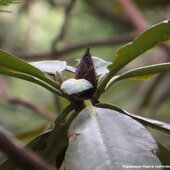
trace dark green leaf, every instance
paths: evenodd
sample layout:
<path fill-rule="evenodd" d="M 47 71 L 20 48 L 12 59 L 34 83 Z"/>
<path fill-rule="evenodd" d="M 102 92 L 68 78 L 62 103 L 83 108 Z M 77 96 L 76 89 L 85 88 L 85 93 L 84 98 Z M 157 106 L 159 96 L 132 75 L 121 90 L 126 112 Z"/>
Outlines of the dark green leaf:
<path fill-rule="evenodd" d="M 155 129 L 159 130 L 166 133 L 170 134 L 170 124 L 166 123 L 156 120 L 148 118 L 147 118 L 133 114 L 132 114 L 128 112 L 123 109 L 122 109 L 117 106 L 116 106 L 109 104 L 104 104 L 100 103 L 100 104 L 95 105 L 103 108 L 107 108 L 120 112 L 118 113 L 122 113 L 129 116 L 134 119 L 138 121 L 144 125 L 148 126 Z"/>
<path fill-rule="evenodd" d="M 0 66 L 6 67 L 7 69 L 14 70 L 16 72 L 24 73 L 32 76 L 44 81 L 45 82 L 49 84 L 53 87 L 59 90 L 59 85 L 55 82 L 47 77 L 45 74 L 35 67 L 19 59 L 13 55 L 6 52 L 2 50 L 0 50 Z"/>
<path fill-rule="evenodd" d="M 170 21 L 164 21 L 149 28 L 138 36 L 134 41 L 122 47 L 117 51 L 116 56 L 116 57 L 113 63 L 109 68 L 110 69 L 112 73 L 116 71 L 116 72 L 118 71 L 127 64 L 134 59 L 149 49 L 150 49 L 160 42 L 168 40 L 170 37 Z"/>
<path fill-rule="evenodd" d="M 28 74 L 23 73 L 5 66 L 0 66 L 0 74 L 2 74 L 14 77 L 25 80 L 35 83 L 47 89 L 53 93 L 56 94 L 61 95 L 61 92 L 56 89 L 50 85 L 45 82 L 43 82 L 43 81 L 32 76 Z"/>
<path fill-rule="evenodd" d="M 99 108 L 93 107 L 95 115 L 94 117 L 91 117 L 91 110 L 85 109 L 79 113 L 79 114 L 74 120 L 70 127 L 69 131 L 70 141 L 69 146 L 66 152 L 65 161 L 65 165 L 67 170 L 106 170 L 122 170 L 126 168 L 124 166 L 132 165 L 133 166 L 142 166 L 137 168 L 139 170 L 143 169 L 142 165 L 161 165 L 161 164 L 158 158 L 154 153 L 157 149 L 157 145 L 151 136 L 144 127 L 139 123 L 128 116 L 119 113 L 119 112 L 108 109 Z"/>
<path fill-rule="evenodd" d="M 142 67 L 128 71 L 118 76 L 113 77 L 109 82 L 106 87 L 107 90 L 111 85 L 120 80 L 127 79 L 127 78 L 131 78 L 140 79 L 140 77 L 151 76 L 157 73 L 161 73 L 170 71 L 170 63 L 163 63 L 159 64 L 151 65 L 143 67 Z"/>

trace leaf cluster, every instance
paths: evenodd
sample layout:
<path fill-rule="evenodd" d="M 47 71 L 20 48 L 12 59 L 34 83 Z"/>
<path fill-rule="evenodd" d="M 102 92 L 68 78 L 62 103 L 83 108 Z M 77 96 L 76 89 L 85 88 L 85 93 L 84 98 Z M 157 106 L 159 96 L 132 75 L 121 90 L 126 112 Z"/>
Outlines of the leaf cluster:
<path fill-rule="evenodd" d="M 56 119 L 54 123 L 54 127 L 47 132 L 34 139 L 34 140 L 27 145 L 50 163 L 55 165 L 58 169 L 64 159 L 67 170 L 86 169 L 98 169 L 99 165 L 103 169 L 122 169 L 122 165 L 144 165 L 148 166 L 153 165 L 161 166 L 166 161 L 162 155 L 170 153 L 166 148 L 160 147 L 160 154 L 157 155 L 158 149 L 157 143 L 143 125 L 162 131 L 166 133 L 170 134 L 170 125 L 166 123 L 146 118 L 129 113 L 123 109 L 106 103 L 100 103 L 100 96 L 118 81 L 130 78 L 140 79 L 146 76 L 151 76 L 157 73 L 162 73 L 170 71 L 170 62 L 151 65 L 130 70 L 121 74 L 118 74 L 120 70 L 136 58 L 146 51 L 152 48 L 156 45 L 170 38 L 170 21 L 165 21 L 149 28 L 138 36 L 134 41 L 120 48 L 117 52 L 114 61 L 111 63 L 90 55 L 89 51 L 84 54 L 76 67 L 69 66 L 65 61 L 40 61 L 27 63 L 8 53 L 2 50 L 0 52 L 0 73 L 6 75 L 26 80 L 37 84 L 47 89 L 56 95 L 64 97 L 70 101 L 70 105 L 63 110 Z M 9 160 L 1 164 L 0 168 L 5 169 L 16 169 L 17 166 Z M 79 76 L 68 79 L 64 73 L 69 71 Z M 169 161 L 165 163 L 170 163 Z"/>

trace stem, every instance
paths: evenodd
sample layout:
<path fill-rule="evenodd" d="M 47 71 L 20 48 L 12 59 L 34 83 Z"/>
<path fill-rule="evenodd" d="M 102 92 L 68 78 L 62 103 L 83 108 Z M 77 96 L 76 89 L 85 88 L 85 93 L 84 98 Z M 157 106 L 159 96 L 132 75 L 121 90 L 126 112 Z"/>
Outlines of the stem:
<path fill-rule="evenodd" d="M 114 67 L 113 67 L 112 71 L 111 69 L 107 76 L 103 79 L 99 85 L 99 88 L 98 86 L 96 93 L 97 93 L 97 97 L 98 99 L 105 90 L 105 88 L 110 80 L 121 68 L 117 67 L 118 68 Z"/>
<path fill-rule="evenodd" d="M 22 144 L 18 143 L 19 142 L 15 140 L 10 133 L 1 127 L 0 128 L 0 149 L 10 157 L 14 161 L 21 167 L 26 170 L 54 170 L 54 168 L 48 165 L 40 158 L 32 152 L 29 150 L 25 148 L 23 148 Z"/>

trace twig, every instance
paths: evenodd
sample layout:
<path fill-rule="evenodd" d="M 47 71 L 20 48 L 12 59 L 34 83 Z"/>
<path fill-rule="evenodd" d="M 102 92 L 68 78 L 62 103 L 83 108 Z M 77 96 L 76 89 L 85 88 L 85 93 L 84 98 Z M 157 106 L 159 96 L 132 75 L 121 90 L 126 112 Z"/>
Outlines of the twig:
<path fill-rule="evenodd" d="M 122 24 L 127 26 L 130 27 L 131 27 L 131 25 L 124 16 L 123 18 L 122 16 L 117 14 L 118 13 L 113 12 L 113 9 L 111 12 L 107 10 L 103 7 L 99 5 L 100 4 L 93 0 L 86 0 L 85 2 L 87 3 L 92 10 L 93 12 L 94 13 L 101 18 L 101 17 L 108 20 L 109 21 L 114 22 L 114 21 L 122 25 Z"/>
<path fill-rule="evenodd" d="M 8 99 L 7 97 L 7 102 L 10 104 L 16 105 L 20 105 L 29 109 L 37 113 L 38 113 L 45 118 L 51 121 L 52 121 L 56 118 L 53 116 L 47 111 L 37 104 L 32 103 L 32 102 L 22 98 L 16 97 L 9 97 Z"/>
<path fill-rule="evenodd" d="M 149 25 L 149 24 L 145 19 L 141 13 L 135 5 L 131 0 L 117 0 L 130 20 L 137 30 L 141 30 L 139 31 L 146 29 Z"/>
<path fill-rule="evenodd" d="M 9 132 L 5 130 L 1 127 L 0 128 L 0 149 L 5 153 L 20 166 L 27 170 L 54 170 L 56 169 L 48 165 L 40 158 L 32 152 L 29 150 L 25 148 L 22 147 L 24 146 L 16 141 L 16 140 Z"/>
<path fill-rule="evenodd" d="M 141 32 L 142 31 L 148 27 L 150 26 L 150 24 L 143 15 L 140 11 L 135 5 L 132 0 L 117 0 L 121 6 L 124 10 L 124 11 L 129 18 L 132 23 L 136 28 L 137 30 Z M 169 54 L 170 50 L 170 44 L 168 42 L 164 42 L 159 45 L 164 48 Z"/>
<path fill-rule="evenodd" d="M 52 49 L 53 51 L 57 51 L 56 46 L 56 45 L 59 41 L 64 39 L 66 31 L 68 27 L 68 22 L 69 24 L 68 20 L 69 22 L 70 13 L 74 5 L 75 1 L 76 0 L 69 0 L 71 1 L 67 4 L 69 5 L 66 5 L 65 10 L 65 15 L 62 27 L 61 28 L 60 33 L 55 36 L 53 41 L 52 44 Z"/>
<path fill-rule="evenodd" d="M 56 58 L 60 58 L 62 56 L 75 51 L 79 50 L 83 48 L 92 47 L 97 47 L 109 45 L 115 45 L 123 43 L 126 43 L 131 41 L 135 38 L 138 33 L 134 32 L 132 33 L 124 34 L 115 36 L 108 38 L 100 40 L 90 41 L 88 41 L 65 47 L 64 48 L 57 51 L 51 51 L 34 54 L 23 55 L 23 54 L 16 55 L 23 59 L 43 59 L 51 57 Z"/>
<path fill-rule="evenodd" d="M 2 96 L 5 100 L 7 102 L 10 104 L 20 105 L 29 109 L 37 113 L 47 119 L 51 121 L 55 120 L 54 119 L 54 117 L 50 113 L 40 106 L 32 102 L 22 98 L 16 97 L 10 95 L 9 92 L 7 85 L 5 81 L 1 76 L 0 78 L 0 96 Z"/>

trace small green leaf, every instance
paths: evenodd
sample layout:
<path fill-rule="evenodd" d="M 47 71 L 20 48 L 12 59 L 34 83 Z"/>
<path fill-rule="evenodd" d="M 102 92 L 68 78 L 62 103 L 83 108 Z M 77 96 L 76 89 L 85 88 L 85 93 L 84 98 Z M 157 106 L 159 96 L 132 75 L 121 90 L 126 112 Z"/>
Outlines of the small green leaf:
<path fill-rule="evenodd" d="M 107 85 L 106 88 L 107 89 L 113 84 L 118 81 L 121 80 L 128 78 L 142 79 L 141 78 L 141 77 L 143 78 L 147 76 L 147 78 L 152 76 L 153 75 L 157 73 L 161 73 L 170 71 L 170 62 L 166 63 L 164 63 L 152 65 L 147 66 L 143 67 L 142 67 L 128 71 L 122 74 L 112 78 Z"/>
<path fill-rule="evenodd" d="M 158 158 L 155 154 L 158 148 L 156 143 L 144 126 L 139 123 L 128 116 L 112 110 L 108 109 L 93 107 L 93 111 L 95 112 L 94 117 L 91 117 L 91 109 L 83 109 L 73 121 L 69 129 L 70 142 L 65 156 L 65 165 L 67 170 L 93 170 L 91 169 L 99 170 L 122 170 L 126 168 L 122 166 L 142 166 L 137 169 L 142 170 L 144 165 L 161 165 L 161 164 Z"/>
<path fill-rule="evenodd" d="M 61 90 L 66 93 L 70 95 L 73 94 L 80 93 L 91 88 L 93 88 L 93 85 L 88 81 L 84 79 L 76 79 L 70 78 L 72 79 L 69 79 L 63 82 L 61 86 Z"/>
<path fill-rule="evenodd" d="M 60 72 L 59 73 L 65 70 L 67 66 L 67 63 L 65 61 L 53 60 L 47 60 L 43 61 L 31 62 L 29 63 L 43 72 L 44 72 L 48 74 L 55 74 L 56 72 Z"/>

